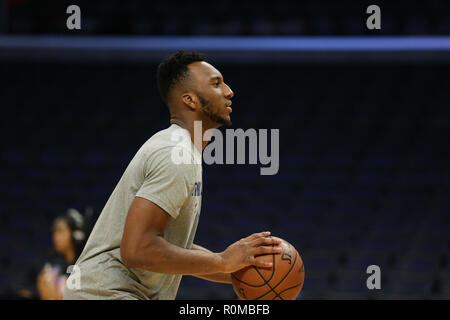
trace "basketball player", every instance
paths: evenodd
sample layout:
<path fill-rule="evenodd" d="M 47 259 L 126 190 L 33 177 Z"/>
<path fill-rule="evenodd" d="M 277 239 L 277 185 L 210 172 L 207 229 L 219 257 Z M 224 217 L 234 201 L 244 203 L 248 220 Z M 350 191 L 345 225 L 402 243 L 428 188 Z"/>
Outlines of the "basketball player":
<path fill-rule="evenodd" d="M 271 267 L 271 263 L 262 262 L 255 259 L 256 255 L 276 253 L 281 252 L 280 239 L 270 236 L 270 232 L 255 233 L 232 244 L 222 252 L 215 253 L 193 243 L 201 207 L 201 185 L 202 179 L 201 152 L 208 142 L 202 142 L 201 146 L 194 146 L 194 121 L 201 121 L 203 133 L 207 130 L 230 124 L 232 90 L 226 85 L 220 72 L 206 61 L 202 54 L 180 51 L 168 57 L 158 65 L 157 76 L 159 91 L 170 112 L 170 127 L 155 134 L 142 146 L 131 161 L 103 209 L 83 251 L 76 263 L 77 274 L 72 273 L 67 282 L 64 295 L 64 299 L 175 299 L 182 275 L 191 275 L 217 282 L 231 283 L 231 273 L 246 266 Z M 173 139 L 173 136 L 185 136 L 181 143 L 181 150 L 192 162 L 177 164 L 172 160 L 173 148 L 180 148 L 180 139 Z M 70 281 L 79 276 L 78 281 Z M 71 287 L 70 283 L 79 283 Z"/>

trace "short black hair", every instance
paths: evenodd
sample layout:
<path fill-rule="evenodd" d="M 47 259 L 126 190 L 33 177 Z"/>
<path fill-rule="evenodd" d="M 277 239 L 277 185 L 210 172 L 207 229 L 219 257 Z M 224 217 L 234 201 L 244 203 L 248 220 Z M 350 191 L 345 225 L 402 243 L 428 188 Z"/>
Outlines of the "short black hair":
<path fill-rule="evenodd" d="M 181 50 L 167 57 L 158 65 L 157 72 L 157 79 L 158 89 L 161 96 L 164 102 L 168 105 L 168 100 L 170 92 L 174 85 L 178 83 L 186 77 L 189 70 L 188 67 L 189 64 L 200 61 L 205 61 L 206 58 L 204 54 L 197 52 L 189 52 Z"/>

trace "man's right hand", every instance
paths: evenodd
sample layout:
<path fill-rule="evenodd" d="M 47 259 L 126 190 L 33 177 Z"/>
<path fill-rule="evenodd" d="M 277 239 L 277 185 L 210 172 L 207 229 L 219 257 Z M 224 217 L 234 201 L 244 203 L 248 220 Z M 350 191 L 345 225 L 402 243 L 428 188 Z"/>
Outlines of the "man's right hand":
<path fill-rule="evenodd" d="M 261 255 L 280 253 L 282 250 L 280 238 L 270 236 L 270 232 L 263 232 L 259 233 L 255 233 L 232 244 L 226 250 L 219 254 L 222 260 L 223 272 L 227 273 L 231 273 L 250 265 L 258 267 L 268 268 L 272 267 L 272 263 L 256 259 L 256 256 Z"/>
<path fill-rule="evenodd" d="M 121 260 L 127 268 L 137 268 L 159 273 L 187 275 L 208 275 L 220 273 L 231 273 L 249 265 L 270 268 L 272 264 L 261 261 L 256 256 L 281 252 L 281 239 L 274 237 L 270 237 L 270 232 L 256 233 L 231 245 L 224 251 L 220 253 L 214 253 L 208 250 L 192 250 L 175 245 L 169 242 L 162 236 L 168 224 L 172 218 L 169 214 L 157 205 L 147 199 L 135 197 L 127 216 L 120 248 Z"/>

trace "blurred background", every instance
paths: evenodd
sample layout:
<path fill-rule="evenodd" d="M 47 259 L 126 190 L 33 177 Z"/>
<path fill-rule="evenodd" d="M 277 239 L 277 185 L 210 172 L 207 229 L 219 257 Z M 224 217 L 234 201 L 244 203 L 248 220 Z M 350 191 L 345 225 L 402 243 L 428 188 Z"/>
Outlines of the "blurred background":
<path fill-rule="evenodd" d="M 369 5 L 375 4 L 382 7 L 382 29 L 376 34 L 391 35 L 448 35 L 450 31 L 449 2 L 444 0 L 414 1 L 403 0 L 387 1 L 322 0 L 318 1 L 268 0 L 264 1 L 250 0 L 228 0 L 216 2 L 206 1 L 176 1 L 154 0 L 150 1 L 90 0 L 75 1 L 57 0 L 11 0 L 2 1 L 7 8 L 3 16 L 7 16 L 5 30 L 12 34 L 39 34 L 48 33 L 67 34 L 65 23 L 67 15 L 61 15 L 70 4 L 79 5 L 83 13 L 83 25 L 81 33 L 87 34 L 104 35 L 227 35 L 356 35 L 373 34 L 365 27 L 366 9 Z"/>
<path fill-rule="evenodd" d="M 280 170 L 275 176 L 260 176 L 260 165 L 204 165 L 203 206 L 195 243 L 220 252 L 231 243 L 251 233 L 267 229 L 293 244 L 304 260 L 306 275 L 300 299 L 450 299 L 450 90 L 450 1 L 394 1 L 386 2 L 342 1 L 122 1 L 4 0 L 0 2 L 0 92 L 2 144 L 0 162 L 0 299 L 39 299 L 35 280 L 52 252 L 52 226 L 56 217 L 69 207 L 82 211 L 89 206 L 97 217 L 131 159 L 142 144 L 156 132 L 169 126 L 168 111 L 157 94 L 155 68 L 164 55 L 182 49 L 205 51 L 211 63 L 220 70 L 233 91 L 233 128 L 280 129 Z M 183 276 L 177 299 L 236 299 L 231 286 Z M 366 29 L 366 7 L 372 3 L 381 7 L 381 30 Z M 381 290 L 366 289 L 366 268 L 373 263 L 381 267 Z M 76 3 L 81 9 L 81 30 L 66 29 L 66 7 Z"/>

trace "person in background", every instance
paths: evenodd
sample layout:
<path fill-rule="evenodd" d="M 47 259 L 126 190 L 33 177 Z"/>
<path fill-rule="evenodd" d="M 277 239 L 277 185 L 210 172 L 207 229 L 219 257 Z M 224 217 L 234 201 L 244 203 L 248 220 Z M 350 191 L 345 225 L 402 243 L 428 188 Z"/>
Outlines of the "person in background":
<path fill-rule="evenodd" d="M 87 221 L 92 213 L 91 209 L 86 210 L 85 216 L 75 209 L 69 208 L 61 215 L 54 220 L 52 231 L 52 237 L 55 254 L 44 266 L 37 278 L 37 291 L 41 300 L 62 300 L 65 284 L 68 277 L 67 273 L 71 271 L 69 267 L 73 265 L 82 251 L 88 237 L 88 225 Z"/>

